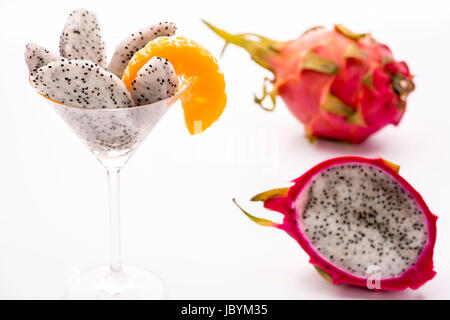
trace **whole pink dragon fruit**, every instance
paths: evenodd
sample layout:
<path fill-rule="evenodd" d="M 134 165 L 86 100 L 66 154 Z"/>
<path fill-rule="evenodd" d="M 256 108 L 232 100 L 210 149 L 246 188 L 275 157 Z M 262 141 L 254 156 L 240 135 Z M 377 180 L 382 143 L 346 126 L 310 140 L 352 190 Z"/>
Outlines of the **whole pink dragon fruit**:
<path fill-rule="evenodd" d="M 269 111 L 274 109 L 277 95 L 281 96 L 292 114 L 305 125 L 306 135 L 312 139 L 316 137 L 358 143 L 388 124 L 397 125 L 405 112 L 407 96 L 415 87 L 406 62 L 397 62 L 387 46 L 376 41 L 368 34 L 355 34 L 341 25 L 336 25 L 331 31 L 321 27 L 312 28 L 295 40 L 283 42 L 276 41 L 254 34 L 230 34 L 205 22 L 212 30 L 226 41 L 226 45 L 230 43 L 241 47 L 248 51 L 254 61 L 274 73 L 274 80 L 265 79 L 262 99 L 255 97 L 255 101 L 262 106 L 262 102 L 268 95 L 273 103 L 273 108 L 262 107 Z M 270 81 L 274 87 L 270 92 L 266 86 L 266 81 Z"/>
<path fill-rule="evenodd" d="M 284 217 L 283 222 L 278 224 L 266 219 L 258 218 L 241 209 L 248 217 L 258 224 L 282 229 L 295 239 L 310 257 L 310 263 L 314 265 L 321 275 L 335 284 L 348 284 L 380 290 L 403 290 L 407 288 L 416 289 L 434 277 L 433 262 L 433 253 L 436 236 L 436 217 L 431 213 L 420 194 L 397 173 L 399 167 L 382 159 L 370 159 L 348 156 L 328 160 L 317 165 L 295 180 L 293 187 L 270 190 L 253 197 L 251 201 L 263 201 L 266 208 L 280 212 Z"/>

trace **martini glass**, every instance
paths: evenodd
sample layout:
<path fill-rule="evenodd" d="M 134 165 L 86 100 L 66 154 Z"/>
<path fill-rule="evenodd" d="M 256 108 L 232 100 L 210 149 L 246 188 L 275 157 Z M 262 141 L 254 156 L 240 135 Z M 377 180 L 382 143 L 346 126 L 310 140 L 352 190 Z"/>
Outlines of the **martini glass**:
<path fill-rule="evenodd" d="M 51 106 L 85 144 L 107 171 L 110 223 L 110 265 L 100 266 L 81 273 L 72 278 L 69 283 L 66 292 L 66 299 L 166 299 L 166 292 L 165 285 L 159 277 L 150 271 L 140 267 L 122 265 L 121 254 L 120 226 L 119 187 L 119 173 L 122 168 L 168 110 L 171 105 L 175 103 L 193 81 L 180 80 L 180 88 L 174 96 L 148 105 L 130 108 L 110 109 L 98 109 L 69 106 L 46 99 Z"/>

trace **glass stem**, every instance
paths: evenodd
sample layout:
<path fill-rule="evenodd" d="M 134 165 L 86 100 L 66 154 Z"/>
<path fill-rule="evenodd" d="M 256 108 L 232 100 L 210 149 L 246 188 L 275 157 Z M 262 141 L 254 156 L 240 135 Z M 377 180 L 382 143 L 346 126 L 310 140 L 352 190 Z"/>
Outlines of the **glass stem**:
<path fill-rule="evenodd" d="M 120 168 L 107 168 L 108 186 L 109 207 L 110 221 L 110 260 L 111 258 L 110 267 L 110 273 L 117 275 L 121 275 L 122 271 L 121 248 L 120 212 L 120 201 L 119 182 L 119 178 Z"/>

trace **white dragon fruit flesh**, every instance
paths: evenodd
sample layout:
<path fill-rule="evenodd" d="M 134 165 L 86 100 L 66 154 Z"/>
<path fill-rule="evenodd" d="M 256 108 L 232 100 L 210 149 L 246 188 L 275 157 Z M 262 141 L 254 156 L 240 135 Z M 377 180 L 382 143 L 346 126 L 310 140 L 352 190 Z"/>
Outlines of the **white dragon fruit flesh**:
<path fill-rule="evenodd" d="M 124 71 L 130 60 L 136 52 L 142 48 L 149 42 L 161 36 L 171 36 L 175 34 L 177 28 L 175 24 L 170 22 L 160 22 L 159 24 L 153 25 L 135 32 L 123 40 L 116 48 L 107 69 L 119 77 L 122 77 Z"/>
<path fill-rule="evenodd" d="M 141 68 L 137 75 L 135 80 L 132 83 L 130 88 L 131 96 L 138 106 L 148 104 L 165 99 L 175 94 L 178 88 L 178 78 L 173 67 L 167 59 L 157 57 L 153 57 Z"/>
<path fill-rule="evenodd" d="M 107 61 L 105 48 L 105 44 L 102 38 L 100 25 L 96 14 L 86 9 L 75 9 L 70 12 L 63 30 L 60 37 L 60 54 L 61 56 L 70 60 L 90 60 L 105 69 Z"/>
<path fill-rule="evenodd" d="M 130 94 L 121 79 L 92 62 L 87 60 L 58 60 L 50 63 L 45 66 L 40 68 L 37 72 L 30 74 L 31 85 L 39 92 L 46 97 L 63 104 L 85 108 L 127 108 L 135 106 Z"/>
<path fill-rule="evenodd" d="M 55 60 L 59 60 L 63 59 L 63 58 L 38 45 L 35 43 L 30 43 L 26 45 L 25 55 L 24 53 L 26 63 L 30 73 L 36 72 L 40 68 Z"/>

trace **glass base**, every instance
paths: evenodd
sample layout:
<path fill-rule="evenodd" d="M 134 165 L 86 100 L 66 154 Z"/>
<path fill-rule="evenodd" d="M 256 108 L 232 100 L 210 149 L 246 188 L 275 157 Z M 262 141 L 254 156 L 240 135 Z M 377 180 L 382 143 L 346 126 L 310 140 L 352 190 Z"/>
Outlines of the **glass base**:
<path fill-rule="evenodd" d="M 143 268 L 135 266 L 124 266 L 122 272 L 112 272 L 109 266 L 100 266 L 81 273 L 70 280 L 66 291 L 65 298 L 71 300 L 158 300 L 167 298 L 167 294 L 165 286 L 162 280 L 155 274 Z"/>

